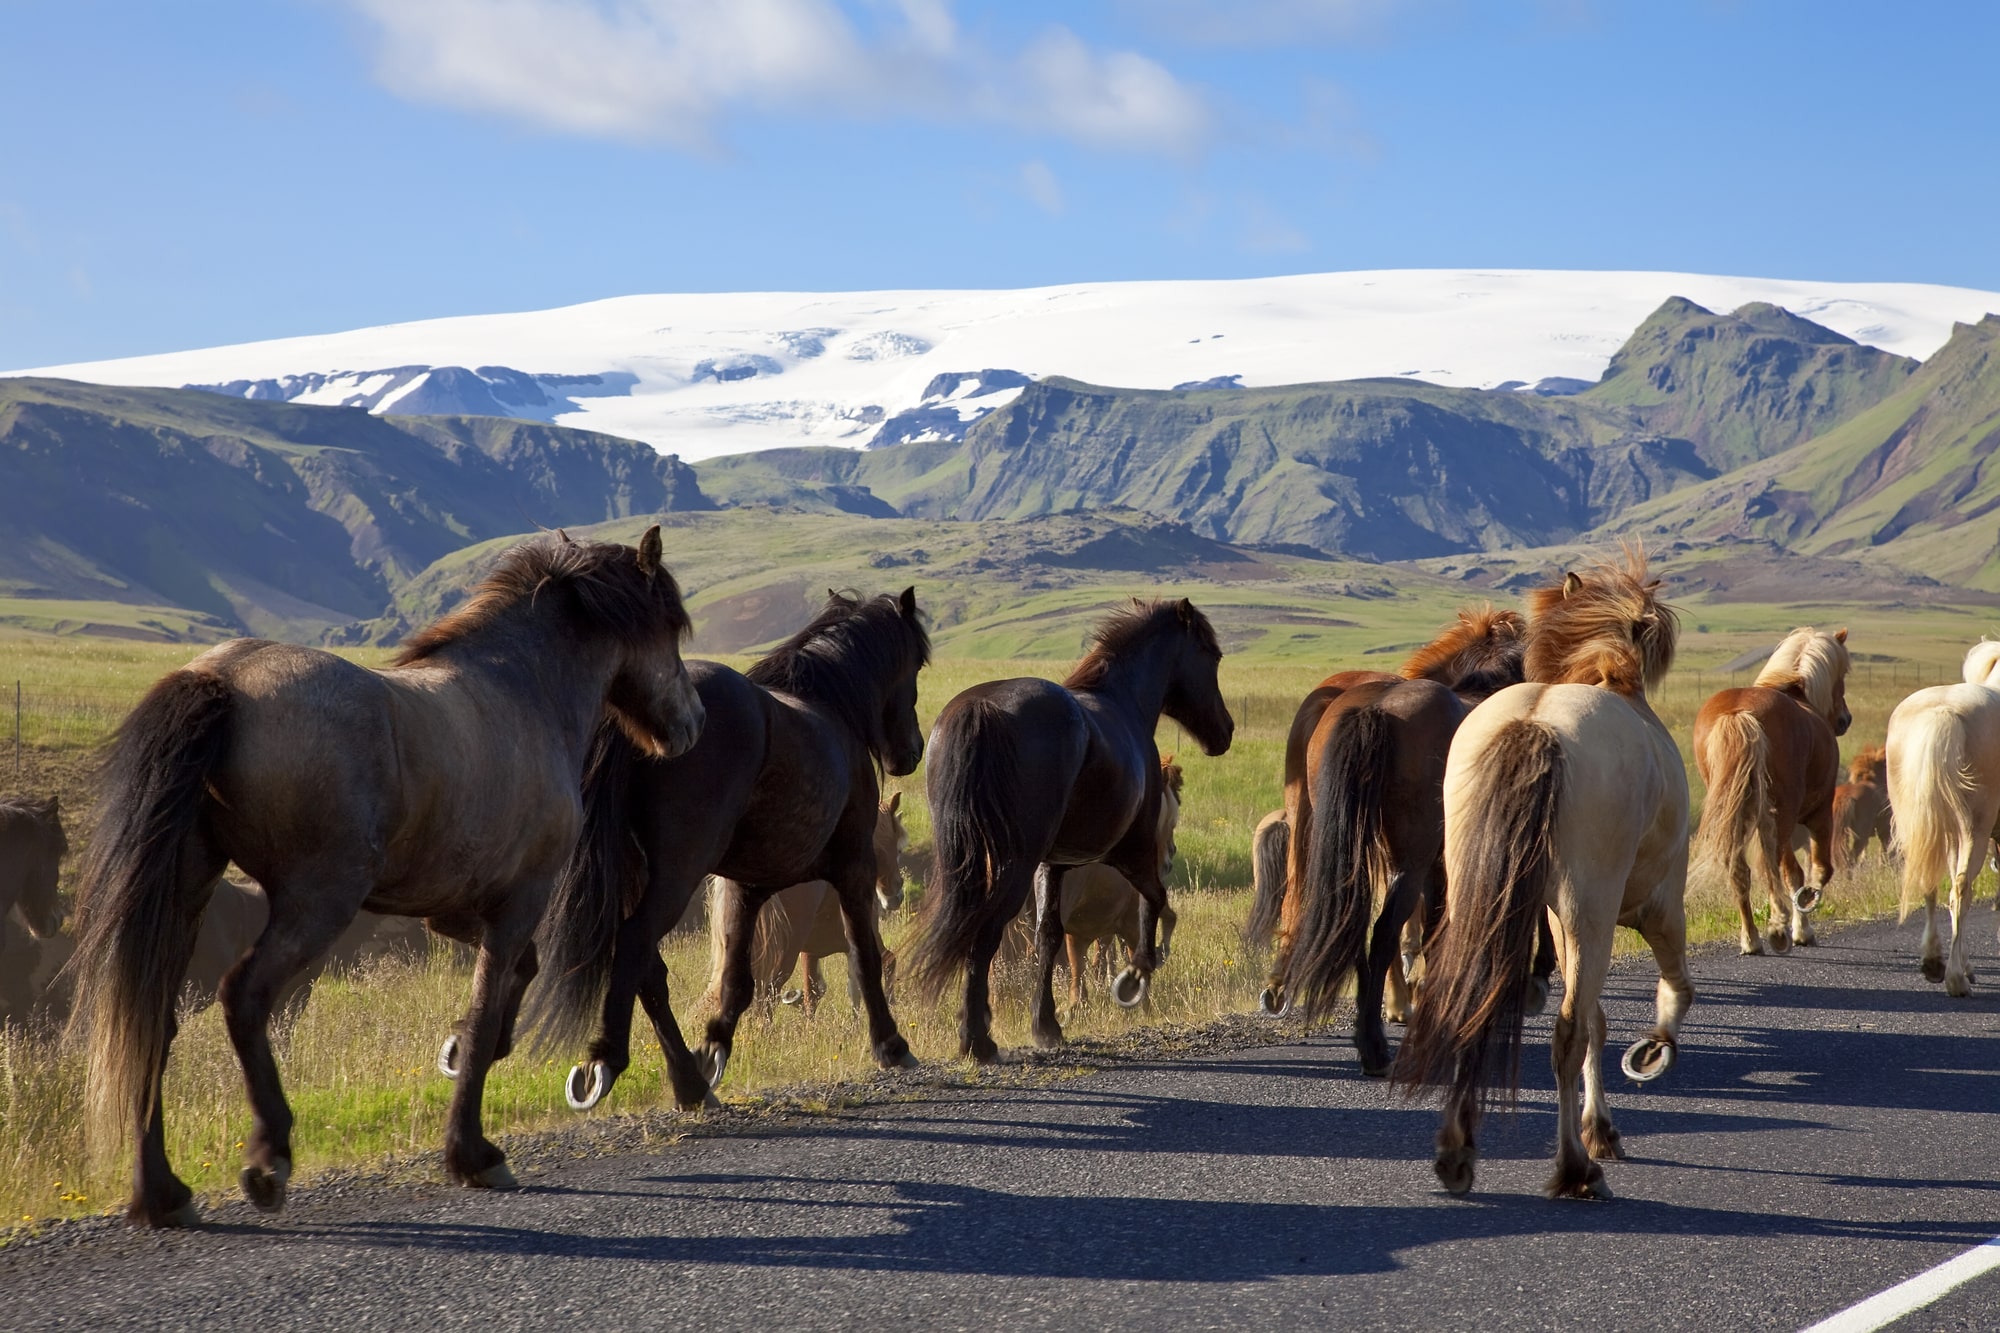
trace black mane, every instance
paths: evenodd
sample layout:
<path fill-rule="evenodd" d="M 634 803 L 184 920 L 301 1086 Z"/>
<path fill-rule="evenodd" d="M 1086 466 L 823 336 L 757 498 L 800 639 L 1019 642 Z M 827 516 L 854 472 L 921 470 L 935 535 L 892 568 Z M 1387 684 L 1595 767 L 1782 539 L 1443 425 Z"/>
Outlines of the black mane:
<path fill-rule="evenodd" d="M 833 593 L 817 616 L 805 627 L 750 667 L 745 675 L 752 683 L 827 707 L 878 755 L 887 741 L 882 734 L 882 686 L 886 682 L 922 669 L 930 660 L 929 636 L 919 620 L 904 616 L 899 599 L 887 593 L 863 600 L 858 593 Z"/>
<path fill-rule="evenodd" d="M 1113 611 L 1093 628 L 1088 652 L 1062 683 L 1068 689 L 1101 687 L 1116 660 L 1156 638 L 1172 633 L 1188 634 L 1201 649 L 1220 658 L 1222 649 L 1209 619 L 1183 599 L 1142 600 L 1136 598 L 1126 607 Z"/>
<path fill-rule="evenodd" d="M 507 551 L 465 604 L 409 637 L 393 661 L 398 667 L 421 661 L 497 621 L 523 602 L 538 604 L 543 597 L 560 597 L 560 611 L 580 638 L 608 635 L 639 648 L 653 644 L 663 632 L 683 636 L 691 625 L 674 578 L 664 566 L 650 577 L 640 569 L 635 548 L 614 543 L 578 542 L 561 535 L 524 542 Z"/>

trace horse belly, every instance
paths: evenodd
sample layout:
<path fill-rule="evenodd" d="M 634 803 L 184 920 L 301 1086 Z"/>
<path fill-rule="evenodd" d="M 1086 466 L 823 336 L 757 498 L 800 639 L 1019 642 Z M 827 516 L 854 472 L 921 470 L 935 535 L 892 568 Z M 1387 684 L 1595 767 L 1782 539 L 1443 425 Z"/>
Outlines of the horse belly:
<path fill-rule="evenodd" d="M 1128 938 L 1136 937 L 1136 922 L 1139 900 L 1137 892 L 1124 876 L 1110 867 L 1100 863 L 1078 867 L 1068 872 L 1063 881 L 1062 910 L 1065 932 L 1092 941 L 1113 934 Z"/>

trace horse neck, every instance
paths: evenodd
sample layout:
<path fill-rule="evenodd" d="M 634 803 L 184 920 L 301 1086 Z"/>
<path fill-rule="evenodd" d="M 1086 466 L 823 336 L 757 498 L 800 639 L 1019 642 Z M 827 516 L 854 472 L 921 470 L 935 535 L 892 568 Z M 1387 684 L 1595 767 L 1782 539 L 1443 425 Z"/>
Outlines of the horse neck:
<path fill-rule="evenodd" d="M 1160 651 L 1151 644 L 1121 656 L 1112 661 L 1099 683 L 1076 689 L 1080 692 L 1123 703 L 1145 721 L 1156 722 L 1162 712 L 1171 683 L 1173 666 L 1171 653 Z"/>
<path fill-rule="evenodd" d="M 483 625 L 405 669 L 444 667 L 469 684 L 503 693 L 528 705 L 528 716 L 550 723 L 579 761 L 605 711 L 605 700 L 624 654 L 620 647 L 602 639 L 581 641 L 548 619 L 521 615 Z"/>

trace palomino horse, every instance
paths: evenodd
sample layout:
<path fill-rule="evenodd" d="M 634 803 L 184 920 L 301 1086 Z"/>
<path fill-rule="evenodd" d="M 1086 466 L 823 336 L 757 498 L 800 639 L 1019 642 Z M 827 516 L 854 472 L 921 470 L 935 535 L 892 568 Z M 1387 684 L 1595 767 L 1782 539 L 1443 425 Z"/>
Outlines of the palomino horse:
<path fill-rule="evenodd" d="M 1702 705 L 1694 725 L 1692 749 L 1708 792 L 1693 849 L 1694 863 L 1731 883 L 1740 915 L 1740 950 L 1746 955 L 1787 949 L 1815 943 L 1810 915 L 1833 873 L 1832 802 L 1839 775 L 1838 739 L 1852 723 L 1843 688 L 1850 661 L 1845 628 L 1832 633 L 1802 627 L 1787 635 L 1750 687 L 1720 690 Z M 1754 846 L 1770 905 L 1765 941 L 1758 936 L 1750 901 L 1750 853 Z M 1809 831 L 1812 876 L 1802 874 L 1791 848 L 1791 830 L 1802 825 Z"/>
<path fill-rule="evenodd" d="M 1520 681 L 1524 626 L 1518 614 L 1489 607 L 1463 610 L 1437 639 L 1414 655 L 1395 678 L 1351 684 L 1320 704 L 1332 681 L 1321 684 L 1301 711 L 1318 714 L 1296 757 L 1288 745 L 1286 797 L 1290 839 L 1286 893 L 1264 1009 L 1276 1013 L 1297 1000 L 1313 1018 L 1330 1011 L 1349 972 L 1357 978 L 1355 1040 L 1363 1072 L 1375 1077 L 1389 1073 L 1390 1053 L 1382 1016 L 1384 983 L 1394 981 L 1397 1016 L 1408 1013 L 1407 981 L 1398 955 L 1402 934 L 1420 901 L 1441 908 L 1444 830 L 1442 784 L 1449 741 L 1472 705 L 1501 687 Z"/>
<path fill-rule="evenodd" d="M 962 965 L 966 976 L 959 1053 L 987 1063 L 998 1057 L 990 1029 L 989 973 L 993 955 L 1032 888 L 1039 889 L 1034 1039 L 1045 1047 L 1063 1041 L 1051 987 L 1056 955 L 1064 942 L 1061 890 L 1068 868 L 1102 860 L 1123 874 L 1141 896 L 1137 949 L 1112 986 L 1113 999 L 1127 1008 L 1141 1003 L 1158 960 L 1155 938 L 1167 892 L 1160 874 L 1158 815 L 1162 783 L 1154 734 L 1161 715 L 1181 723 L 1210 756 L 1227 751 L 1235 726 L 1217 684 L 1221 650 L 1210 622 L 1189 601 L 1135 602 L 1097 625 L 1089 652 L 1061 685 L 1033 677 L 990 682 L 963 691 L 946 705 L 933 728 L 927 783 L 937 856 L 912 972 L 921 990 L 935 996 Z"/>
<path fill-rule="evenodd" d="M 701 731 L 702 711 L 678 655 L 688 619 L 653 526 L 635 548 L 554 538 L 513 547 L 461 608 L 412 637 L 389 670 L 371 671 L 325 651 L 258 640 L 226 642 L 160 680 L 119 727 L 106 760 L 99 820 L 83 864 L 78 908 L 77 1021 L 89 1034 L 90 1103 L 99 1127 L 123 1124 L 134 1134 L 137 1162 L 128 1218 L 156 1226 L 195 1220 L 191 1191 L 171 1170 L 166 1150 L 160 1080 L 176 1028 L 175 1005 L 204 904 L 231 860 L 264 887 L 271 917 L 257 942 L 222 982 L 220 999 L 255 1113 L 240 1185 L 258 1208 L 281 1208 L 291 1170 L 293 1122 L 267 1031 L 273 1001 L 289 980 L 336 941 L 360 910 L 427 918 L 435 931 L 479 945 L 473 1003 L 439 1060 L 458 1074 L 445 1133 L 445 1170 L 467 1186 L 511 1186 L 503 1153 L 482 1135 L 480 1109 L 488 1067 L 509 1051 L 521 996 L 537 969 L 530 939 L 579 827 L 578 791 L 592 736 L 607 712 L 638 746 L 669 755 L 687 748 Z"/>
<path fill-rule="evenodd" d="M 570 1070 L 564 1095 L 575 1110 L 594 1108 L 628 1066 L 634 999 L 643 1003 L 663 1049 L 676 1102 L 685 1110 L 705 1105 L 724 1073 L 738 1020 L 755 996 L 751 957 L 757 915 L 766 900 L 788 886 L 820 878 L 832 884 L 841 901 L 851 972 L 859 979 L 875 1058 L 884 1068 L 913 1063 L 884 998 L 873 898 L 878 869 L 879 767 L 898 777 L 914 771 L 924 752 L 916 709 L 918 675 L 930 657 L 913 590 L 865 599 L 833 592 L 813 621 L 742 674 L 710 661 L 689 664 L 708 719 L 700 742 L 679 758 L 651 763 L 610 728 L 602 731 L 584 786 L 585 828 L 541 930 L 551 977 L 538 1001 L 538 1018 L 551 1040 L 572 1040 L 598 1021 L 587 1059 Z M 725 949 L 718 1004 L 700 1060 L 687 1047 L 671 1008 L 658 942 L 680 919 L 706 875 L 735 883 L 718 913 Z"/>
<path fill-rule="evenodd" d="M 1949 996 L 1968 997 L 1975 979 L 1963 928 L 1982 860 L 2000 817 L 2000 642 L 1982 641 L 1969 651 L 1964 664 L 1964 684 L 1926 688 L 1909 695 L 1891 715 L 1887 735 L 1887 780 L 1894 817 L 1895 847 L 1903 854 L 1902 905 L 1906 916 L 1921 895 L 1926 909 L 1919 968 L 1927 980 L 1943 982 Z M 1950 881 L 1953 934 L 1947 962 L 1936 925 L 1937 885 L 1946 878 Z"/>
<path fill-rule="evenodd" d="M 1473 1131 L 1496 1074 L 1517 1085 L 1524 999 L 1540 920 L 1554 924 L 1565 987 L 1551 1043 L 1559 1106 L 1557 1168 L 1547 1188 L 1554 1197 L 1607 1197 L 1599 1159 L 1623 1155 L 1604 1103 L 1601 1053 L 1607 1029 L 1600 997 L 1618 924 L 1638 929 L 1660 966 L 1656 1028 L 1627 1052 L 1622 1066 L 1635 1081 L 1656 1079 L 1673 1064 L 1679 1023 L 1693 994 L 1686 971 L 1684 902 L 1688 825 L 1688 781 L 1674 741 L 1646 701 L 1672 662 L 1678 628 L 1635 551 L 1622 564 L 1599 567 L 1531 595 L 1525 683 L 1498 692 L 1471 713 L 1452 740 L 1444 781 L 1447 908 L 1440 936 L 1426 954 L 1426 988 L 1398 1057 L 1396 1081 L 1410 1089 L 1443 1086 L 1446 1101 L 1434 1169 L 1453 1194 L 1471 1189 L 1477 1157 Z"/>
<path fill-rule="evenodd" d="M 37 800 L 23 797 L 0 797 L 0 918 L 16 907 L 31 936 L 39 940 L 51 937 L 60 931 L 62 912 L 58 891 L 60 862 L 68 854 L 68 841 L 61 822 L 58 797 Z"/>
<path fill-rule="evenodd" d="M 840 898 L 830 881 L 816 880 L 787 887 L 768 899 L 757 916 L 751 953 L 751 970 L 759 1003 L 780 999 L 789 1004 L 794 992 L 780 992 L 802 962 L 804 977 L 795 995 L 809 1018 L 826 988 L 819 969 L 822 958 L 848 952 Z M 875 867 L 874 918 L 899 910 L 904 900 L 901 857 L 909 842 L 899 814 L 901 791 L 880 806 L 874 837 Z M 696 1008 L 712 1012 L 720 1006 L 728 940 L 722 928 L 731 898 L 743 890 L 732 881 L 716 876 L 709 886 L 710 983 Z M 883 949 L 884 994 L 893 994 L 894 953 Z M 858 1010 L 861 1006 L 859 978 L 849 971 L 849 998 Z"/>
<path fill-rule="evenodd" d="M 1142 898 L 1127 878 L 1108 864 L 1095 862 L 1070 869 L 1063 879 L 1061 910 L 1065 933 L 1071 1008 L 1081 1007 L 1085 997 L 1084 973 L 1086 956 L 1094 945 L 1105 967 L 1100 976 L 1109 974 L 1111 940 L 1123 942 L 1128 956 L 1137 951 Z M 1176 849 L 1175 835 L 1184 785 L 1184 771 L 1169 755 L 1161 761 L 1162 788 L 1156 840 L 1161 852 L 1161 877 L 1169 875 Z M 1166 958 L 1177 920 L 1171 905 L 1161 908 L 1158 953 Z"/>

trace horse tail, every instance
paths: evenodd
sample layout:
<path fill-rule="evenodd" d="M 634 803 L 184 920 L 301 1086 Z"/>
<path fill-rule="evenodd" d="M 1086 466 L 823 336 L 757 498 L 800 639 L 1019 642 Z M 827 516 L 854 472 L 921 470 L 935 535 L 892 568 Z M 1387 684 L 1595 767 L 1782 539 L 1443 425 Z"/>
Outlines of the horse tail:
<path fill-rule="evenodd" d="M 98 821 L 80 870 L 76 949 L 69 967 L 77 981 L 71 1031 L 86 1035 L 89 1124 L 108 1143 L 152 1117 L 178 999 L 208 894 L 227 862 L 204 829 L 209 786 L 230 751 L 235 707 L 234 690 L 215 674 L 181 670 L 160 680 L 122 722 L 111 740 L 100 771 Z"/>
<path fill-rule="evenodd" d="M 1454 804 L 1459 836 L 1447 840 L 1448 915 L 1434 945 L 1427 946 L 1426 989 L 1399 1051 L 1393 1075 L 1396 1085 L 1412 1091 L 1428 1086 L 1448 1086 L 1451 1101 L 1474 1103 L 1489 1096 L 1497 1061 L 1504 1070 L 1510 1095 L 1518 1089 L 1524 994 L 1547 898 L 1557 871 L 1556 820 L 1567 790 L 1566 766 L 1558 735 L 1546 724 L 1520 718 L 1500 726 L 1471 766 Z"/>
<path fill-rule="evenodd" d="M 1733 866 L 1746 859 L 1753 842 L 1759 847 L 1765 876 L 1778 874 L 1780 833 L 1770 812 L 1770 742 L 1754 714 L 1733 711 L 1717 718 L 1703 739 L 1700 767 L 1710 781 L 1690 855 L 1697 872 L 1732 884 Z"/>
<path fill-rule="evenodd" d="M 939 730 L 947 733 L 933 742 L 927 783 L 935 854 L 924 905 L 924 925 L 906 966 L 918 992 L 933 1000 L 973 954 L 981 936 L 1004 929 L 1012 912 L 992 894 L 999 867 L 1032 855 L 1010 812 L 1008 799 L 1020 781 L 1018 754 L 1003 711 L 990 701 L 974 699 L 942 721 Z"/>
<path fill-rule="evenodd" d="M 1254 949 L 1266 948 L 1271 944 L 1279 923 L 1287 885 L 1290 827 L 1284 812 L 1280 810 L 1266 815 L 1253 833 L 1253 904 L 1242 934 L 1243 944 Z"/>
<path fill-rule="evenodd" d="M 641 754 L 619 727 L 607 721 L 597 727 L 586 762 L 581 792 L 582 816 L 578 838 L 558 879 L 536 935 L 542 972 L 528 1020 L 539 1045 L 548 1048 L 573 1046 L 592 1034 L 608 988 L 617 933 L 641 888 L 646 859 L 630 827 L 631 800 Z"/>
<path fill-rule="evenodd" d="M 737 884 L 719 875 L 711 875 L 707 881 L 706 896 L 710 965 L 708 986 L 695 1005 L 695 1012 L 715 1013 L 720 1011 L 723 975 L 727 960 L 726 922 L 730 899 L 743 891 Z M 786 941 L 797 933 L 781 893 L 767 898 L 757 913 L 753 927 L 751 951 L 752 983 L 759 995 L 765 994 L 779 963 L 783 961 L 780 951 Z"/>
<path fill-rule="evenodd" d="M 1895 849 L 1902 854 L 1901 908 L 1904 915 L 1949 876 L 1962 858 L 1979 854 L 1969 796 L 1976 784 L 1966 759 L 1966 740 L 1961 718 L 1946 709 L 1935 707 L 1922 710 L 1892 734 L 1889 780 Z"/>
<path fill-rule="evenodd" d="M 1340 985 L 1365 956 L 1373 904 L 1392 876 L 1383 799 L 1391 777 L 1395 739 L 1391 717 L 1378 705 L 1367 705 L 1338 717 L 1312 782 L 1312 834 L 1304 874 L 1298 885 L 1298 925 L 1287 988 L 1310 1018 L 1322 1017 L 1335 1005 Z"/>

